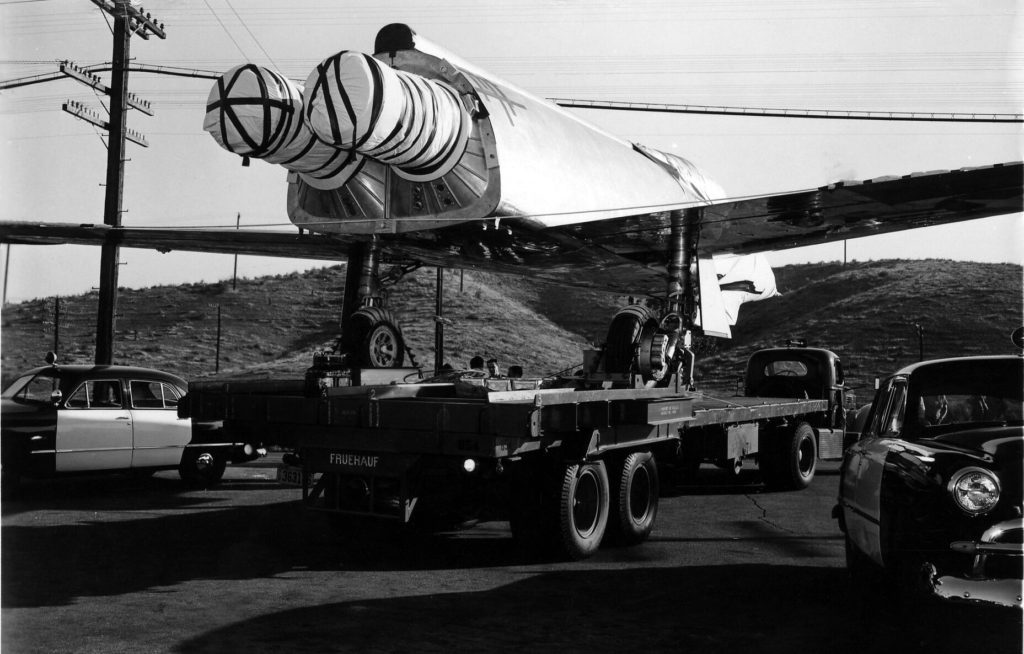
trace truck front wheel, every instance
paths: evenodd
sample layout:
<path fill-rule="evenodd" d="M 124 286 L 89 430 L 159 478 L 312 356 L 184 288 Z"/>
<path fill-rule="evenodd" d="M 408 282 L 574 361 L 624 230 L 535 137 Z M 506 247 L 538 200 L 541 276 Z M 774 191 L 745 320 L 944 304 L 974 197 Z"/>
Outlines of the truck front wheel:
<path fill-rule="evenodd" d="M 609 509 L 609 485 L 605 464 L 599 461 L 566 465 L 562 476 L 559 513 L 559 528 L 563 552 L 572 560 L 579 560 L 590 556 L 596 552 L 599 547 L 607 525 Z"/>
<path fill-rule="evenodd" d="M 609 535 L 613 535 L 615 541 L 624 545 L 634 545 L 646 540 L 653 528 L 657 516 L 659 493 L 659 480 L 657 468 L 653 454 L 647 451 L 631 453 L 624 459 L 617 480 L 617 509 L 615 519 L 609 523 Z"/>
<path fill-rule="evenodd" d="M 800 490 L 806 488 L 814 478 L 817 458 L 817 445 L 814 430 L 806 423 L 799 423 L 790 435 L 780 443 L 783 447 L 780 474 L 780 482 L 783 487 L 790 490 Z"/>

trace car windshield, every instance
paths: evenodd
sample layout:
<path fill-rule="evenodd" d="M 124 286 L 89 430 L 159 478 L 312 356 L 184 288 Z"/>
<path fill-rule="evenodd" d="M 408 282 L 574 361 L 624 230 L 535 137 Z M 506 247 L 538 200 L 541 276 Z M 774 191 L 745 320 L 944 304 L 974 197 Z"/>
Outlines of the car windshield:
<path fill-rule="evenodd" d="M 981 362 L 963 362 L 916 371 L 912 379 L 908 406 L 911 420 L 924 431 L 946 431 L 945 426 L 961 426 L 969 424 L 1022 424 L 1022 401 L 1022 370 L 1020 361 L 985 361 Z"/>
<path fill-rule="evenodd" d="M 60 387 L 60 379 L 49 372 L 41 372 L 35 375 L 26 375 L 19 378 L 4 390 L 0 397 L 23 403 L 50 403 L 52 393 Z"/>

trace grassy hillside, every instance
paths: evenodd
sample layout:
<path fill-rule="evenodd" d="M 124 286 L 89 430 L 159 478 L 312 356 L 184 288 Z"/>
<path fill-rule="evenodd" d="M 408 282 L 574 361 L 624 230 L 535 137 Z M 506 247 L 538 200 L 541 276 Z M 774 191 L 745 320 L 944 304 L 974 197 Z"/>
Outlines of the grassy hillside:
<path fill-rule="evenodd" d="M 699 343 L 698 378 L 704 387 L 731 388 L 752 350 L 781 343 L 788 337 L 806 338 L 809 345 L 831 348 L 842 356 L 854 385 L 870 385 L 873 379 L 917 359 L 919 344 L 915 323 L 923 327 L 926 358 L 1011 351 L 1008 334 L 1022 322 L 1022 271 L 1020 266 L 929 260 L 786 266 L 775 271 L 782 297 L 744 306 L 732 340 L 704 339 Z M 329 348 L 337 333 L 345 269 L 336 267 L 297 274 L 238 281 L 237 291 L 227 283 L 121 290 L 118 307 L 116 361 L 166 369 L 192 379 L 214 374 L 217 369 L 218 308 L 220 313 L 219 373 L 244 371 L 267 376 L 301 376 L 315 349 Z M 554 372 L 580 363 L 580 349 L 603 340 L 609 319 L 627 298 L 533 283 L 522 278 L 450 270 L 445 277 L 446 361 L 462 366 L 475 354 L 523 365 L 528 375 Z M 55 299 L 49 298 L 5 306 L 2 312 L 2 372 L 5 383 L 21 370 L 41 364 L 44 352 L 55 348 Z M 408 274 L 390 289 L 392 308 L 402 317 L 404 333 L 418 363 L 433 369 L 435 270 L 425 269 Z M 96 293 L 61 299 L 56 349 L 63 362 L 90 362 L 93 357 Z"/>
<path fill-rule="evenodd" d="M 316 349 L 329 349 L 339 333 L 339 318 L 345 278 L 344 267 L 332 267 L 304 273 L 238 281 L 236 291 L 227 283 L 156 287 L 142 290 L 122 289 L 119 295 L 115 362 L 160 368 L 191 378 L 248 370 L 256 374 L 301 377 Z M 466 272 L 448 271 L 445 284 L 446 361 L 463 366 L 476 354 L 505 362 L 520 362 L 532 375 L 553 372 L 575 365 L 585 344 L 581 337 L 565 330 L 521 302 L 504 296 L 500 278 Z M 93 359 L 97 293 L 60 299 L 60 319 L 55 336 L 55 298 L 51 298 L 4 306 L 2 314 L 2 370 L 5 383 L 22 370 L 42 364 L 45 351 L 57 349 L 60 361 L 88 363 Z M 433 370 L 436 271 L 423 269 L 407 275 L 390 289 L 392 309 L 403 319 L 403 332 L 417 362 Z M 218 367 L 218 311 L 221 336 Z"/>

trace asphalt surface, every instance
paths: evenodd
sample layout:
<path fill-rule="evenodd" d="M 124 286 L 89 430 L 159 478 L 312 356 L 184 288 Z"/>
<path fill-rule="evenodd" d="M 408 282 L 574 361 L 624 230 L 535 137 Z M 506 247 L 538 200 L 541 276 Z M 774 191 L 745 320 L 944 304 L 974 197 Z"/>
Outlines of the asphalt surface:
<path fill-rule="evenodd" d="M 3 654 L 27 652 L 445 652 L 449 651 L 612 652 L 786 652 L 945 651 L 1021 652 L 1019 617 L 974 613 L 961 608 L 903 606 L 884 596 L 853 598 L 845 571 L 842 537 L 830 515 L 838 480 L 836 464 L 823 464 L 811 488 L 801 492 L 767 493 L 749 468 L 736 480 L 706 465 L 697 484 L 665 489 L 655 529 L 647 543 L 629 548 L 605 547 L 591 559 L 574 563 L 529 560 L 515 550 L 506 522 L 486 523 L 465 531 L 428 535 L 386 530 L 359 535 L 337 533 L 323 516 L 303 511 L 296 489 L 277 484 L 272 460 L 228 469 L 224 482 L 212 490 L 185 490 L 173 472 L 147 478 L 118 477 L 29 483 L 18 498 L 2 503 L 2 642 Z"/>

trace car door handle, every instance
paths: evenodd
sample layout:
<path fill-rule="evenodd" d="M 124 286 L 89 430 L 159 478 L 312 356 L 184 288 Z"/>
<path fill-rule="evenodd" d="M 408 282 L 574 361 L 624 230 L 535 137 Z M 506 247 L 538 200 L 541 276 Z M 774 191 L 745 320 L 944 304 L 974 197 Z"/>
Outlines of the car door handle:
<path fill-rule="evenodd" d="M 130 420 L 130 416 L 119 416 L 115 419 L 118 420 Z"/>

